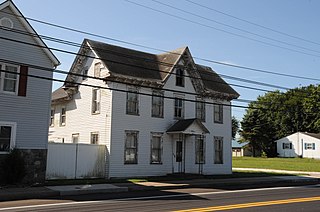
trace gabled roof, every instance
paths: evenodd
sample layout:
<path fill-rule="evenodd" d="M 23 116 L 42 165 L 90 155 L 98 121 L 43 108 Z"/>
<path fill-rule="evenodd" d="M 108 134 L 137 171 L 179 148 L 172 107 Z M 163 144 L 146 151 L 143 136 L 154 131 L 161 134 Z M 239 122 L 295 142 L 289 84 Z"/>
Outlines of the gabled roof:
<path fill-rule="evenodd" d="M 64 87 L 61 87 L 57 89 L 52 93 L 51 100 L 52 103 L 57 103 L 62 101 L 63 100 L 68 100 L 70 99 L 70 95 L 65 91 L 66 90 L 62 88 Z"/>
<path fill-rule="evenodd" d="M 313 133 L 301 132 L 301 133 L 315 138 L 320 139 L 320 133 Z"/>
<path fill-rule="evenodd" d="M 248 144 L 250 143 L 248 142 L 243 142 L 239 143 L 238 141 L 234 140 L 232 140 L 232 148 L 241 148 L 247 145 Z"/>
<path fill-rule="evenodd" d="M 0 11 L 8 7 L 9 7 L 16 17 L 19 20 L 29 33 L 38 35 L 36 36 L 32 36 L 35 41 L 41 46 L 46 47 L 42 49 L 55 66 L 61 65 L 60 64 L 60 63 L 56 56 L 55 56 L 39 36 L 31 25 L 12 1 L 10 0 L 8 0 L 0 4 Z"/>
<path fill-rule="evenodd" d="M 74 87 L 72 83 L 78 79 L 71 73 L 81 74 L 81 65 L 84 65 L 86 58 L 85 58 L 92 50 L 108 70 L 109 78 L 115 77 L 118 81 L 121 78 L 129 78 L 154 83 L 158 86 L 163 86 L 174 67 L 181 66 L 177 64 L 180 60 L 184 61 L 183 67 L 187 67 L 186 71 L 190 71 L 189 75 L 197 93 L 200 95 L 214 95 L 221 99 L 225 98 L 230 100 L 239 97 L 239 94 L 229 85 L 215 72 L 209 67 L 195 64 L 187 47 L 178 48 L 178 49 L 160 54 L 153 54 L 104 43 L 87 39 L 84 39 L 82 46 L 79 50 L 79 53 L 75 59 L 66 80 L 69 83 L 65 83 L 65 87 Z"/>
<path fill-rule="evenodd" d="M 170 127 L 167 131 L 167 133 L 182 133 L 186 131 L 191 125 L 195 123 L 197 126 L 201 128 L 202 132 L 201 134 L 205 133 L 209 133 L 209 130 L 203 125 L 199 119 L 194 118 L 192 119 L 187 119 L 179 120 Z"/>

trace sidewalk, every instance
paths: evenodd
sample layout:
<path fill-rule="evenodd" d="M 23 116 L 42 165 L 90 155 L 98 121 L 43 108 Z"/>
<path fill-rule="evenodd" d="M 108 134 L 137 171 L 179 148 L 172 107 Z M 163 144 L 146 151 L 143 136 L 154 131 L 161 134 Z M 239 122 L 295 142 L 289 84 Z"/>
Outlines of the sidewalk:
<path fill-rule="evenodd" d="M 261 187 L 262 185 L 267 187 L 274 186 L 307 185 L 320 183 L 320 173 L 313 173 L 313 175 L 307 176 L 283 176 L 261 177 L 216 179 L 201 179 L 169 181 L 153 182 L 124 183 L 104 184 L 80 185 L 55 186 L 43 187 L 13 188 L 6 188 L 0 189 L 0 201 L 25 199 L 42 198 L 51 198 L 69 195 L 77 195 L 99 193 L 124 192 L 132 191 L 155 190 L 173 189 L 193 187 L 207 187 L 220 189 L 227 188 L 230 186 L 240 186 Z"/>

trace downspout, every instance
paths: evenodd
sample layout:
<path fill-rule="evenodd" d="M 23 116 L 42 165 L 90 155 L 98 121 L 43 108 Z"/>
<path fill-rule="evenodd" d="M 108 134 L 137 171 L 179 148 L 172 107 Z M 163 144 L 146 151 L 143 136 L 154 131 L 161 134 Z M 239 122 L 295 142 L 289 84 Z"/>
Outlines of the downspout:
<path fill-rule="evenodd" d="M 186 135 L 182 134 L 183 144 L 183 173 L 185 173 L 185 162 L 186 156 L 185 158 L 186 154 L 186 141 L 185 136 Z"/>

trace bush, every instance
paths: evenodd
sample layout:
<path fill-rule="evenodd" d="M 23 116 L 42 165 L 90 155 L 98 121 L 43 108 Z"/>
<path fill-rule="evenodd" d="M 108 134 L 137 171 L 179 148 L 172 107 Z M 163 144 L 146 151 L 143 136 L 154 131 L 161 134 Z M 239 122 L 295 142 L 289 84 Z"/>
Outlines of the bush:
<path fill-rule="evenodd" d="M 21 182 L 25 176 L 26 175 L 26 171 L 24 163 L 24 160 L 19 150 L 17 149 L 12 149 L 9 154 L 7 154 L 2 163 L 2 167 L 3 179 L 6 184 L 16 184 Z"/>

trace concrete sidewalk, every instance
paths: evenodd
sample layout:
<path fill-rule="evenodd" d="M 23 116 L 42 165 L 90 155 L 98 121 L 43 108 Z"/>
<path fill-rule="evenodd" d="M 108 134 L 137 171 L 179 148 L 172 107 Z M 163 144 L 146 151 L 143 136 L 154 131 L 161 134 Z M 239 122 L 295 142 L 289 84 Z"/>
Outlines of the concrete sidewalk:
<path fill-rule="evenodd" d="M 215 179 L 199 179 L 170 181 L 152 182 L 125 183 L 103 184 L 81 185 L 54 186 L 44 187 L 13 188 L 4 188 L 0 189 L 0 201 L 25 199 L 46 198 L 52 198 L 69 195 L 78 195 L 98 193 L 125 192 L 130 191 L 159 190 L 183 188 L 194 187 L 207 187 L 220 189 L 227 188 L 230 186 L 244 186 L 255 187 L 253 186 L 262 187 L 280 186 L 285 185 L 285 186 L 296 185 L 307 185 L 320 183 L 320 178 L 307 176 L 274 176 L 272 177 L 261 177 L 239 178 Z"/>

